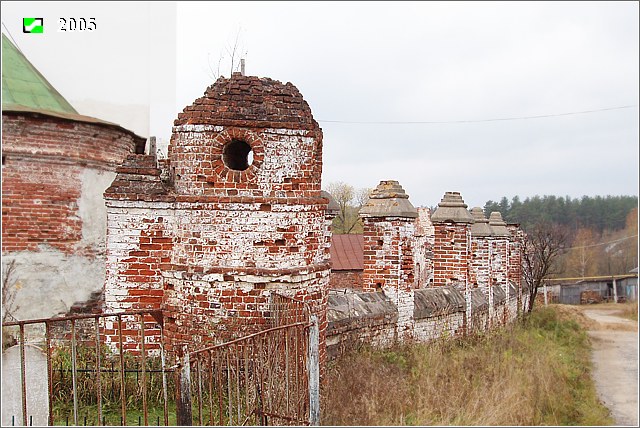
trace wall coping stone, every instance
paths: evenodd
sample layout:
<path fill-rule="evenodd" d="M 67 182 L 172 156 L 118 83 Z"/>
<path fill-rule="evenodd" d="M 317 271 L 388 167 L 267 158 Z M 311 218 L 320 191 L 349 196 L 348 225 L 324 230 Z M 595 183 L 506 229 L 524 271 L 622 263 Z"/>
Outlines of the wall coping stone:
<path fill-rule="evenodd" d="M 413 317 L 415 320 L 459 312 L 464 312 L 466 304 L 463 294 L 459 291 L 452 287 L 446 287 L 442 286 L 415 290 L 414 295 L 414 306 Z"/>

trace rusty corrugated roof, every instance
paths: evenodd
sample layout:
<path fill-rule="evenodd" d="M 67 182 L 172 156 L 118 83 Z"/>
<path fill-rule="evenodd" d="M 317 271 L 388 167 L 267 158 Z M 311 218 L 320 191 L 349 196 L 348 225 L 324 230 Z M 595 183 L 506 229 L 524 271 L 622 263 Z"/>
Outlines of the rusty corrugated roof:
<path fill-rule="evenodd" d="M 330 251 L 332 270 L 364 270 L 363 253 L 363 235 L 359 234 L 343 234 L 341 235 L 332 235 L 332 243 Z"/>

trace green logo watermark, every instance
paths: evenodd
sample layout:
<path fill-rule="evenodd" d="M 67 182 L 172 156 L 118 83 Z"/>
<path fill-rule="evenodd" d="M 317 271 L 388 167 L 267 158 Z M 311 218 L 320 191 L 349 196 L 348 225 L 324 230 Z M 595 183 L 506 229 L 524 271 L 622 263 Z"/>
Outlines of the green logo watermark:
<path fill-rule="evenodd" d="M 44 33 L 43 29 L 44 19 L 42 18 L 23 18 L 23 33 Z"/>

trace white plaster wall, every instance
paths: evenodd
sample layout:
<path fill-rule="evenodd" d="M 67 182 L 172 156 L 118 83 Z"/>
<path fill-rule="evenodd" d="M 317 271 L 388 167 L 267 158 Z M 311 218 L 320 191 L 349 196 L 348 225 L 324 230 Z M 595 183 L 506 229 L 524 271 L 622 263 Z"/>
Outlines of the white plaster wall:
<path fill-rule="evenodd" d="M 44 243 L 39 245 L 39 252 L 26 251 L 3 254 L 2 263 L 4 273 L 12 261 L 15 263 L 13 274 L 8 278 L 9 288 L 15 295 L 15 299 L 10 307 L 6 308 L 17 319 L 45 318 L 67 312 L 74 303 L 88 300 L 91 294 L 102 289 L 105 277 L 105 261 L 106 211 L 103 199 L 103 193 L 116 176 L 114 172 L 85 168 L 80 175 L 81 196 L 78 201 L 78 215 L 82 221 L 82 240 L 75 245 L 78 254 L 68 255 Z"/>
<path fill-rule="evenodd" d="M 7 308 L 15 318 L 20 320 L 51 317 L 68 311 L 71 306 L 76 302 L 88 300 L 92 292 L 101 290 L 105 276 L 105 262 L 103 258 L 91 258 L 75 255 L 67 255 L 49 246 L 42 244 L 39 252 L 20 252 L 3 255 L 2 264 L 4 273 L 11 261 L 15 262 L 15 273 L 8 279 L 9 289 L 16 295 L 12 306 Z"/>
<path fill-rule="evenodd" d="M 103 197 L 104 191 L 108 188 L 115 178 L 116 174 L 115 172 L 91 169 L 87 168 L 81 174 L 81 195 L 78 201 L 78 214 L 82 221 L 82 239 L 80 245 L 93 247 L 98 254 L 102 255 L 105 251 L 105 243 L 107 219 L 105 204 Z"/>

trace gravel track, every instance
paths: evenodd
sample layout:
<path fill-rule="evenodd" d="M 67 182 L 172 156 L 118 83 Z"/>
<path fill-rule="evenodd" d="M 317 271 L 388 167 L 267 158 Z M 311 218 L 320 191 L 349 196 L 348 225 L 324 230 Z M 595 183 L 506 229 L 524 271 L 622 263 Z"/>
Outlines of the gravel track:
<path fill-rule="evenodd" d="M 617 425 L 632 426 L 638 426 L 638 339 L 637 322 L 627 320 L 616 315 L 617 310 L 613 308 L 600 308 L 596 309 L 584 309 L 584 314 L 597 322 L 598 327 L 587 332 L 592 339 L 593 349 L 592 357 L 594 365 L 593 377 L 600 400 L 609 408 Z"/>

